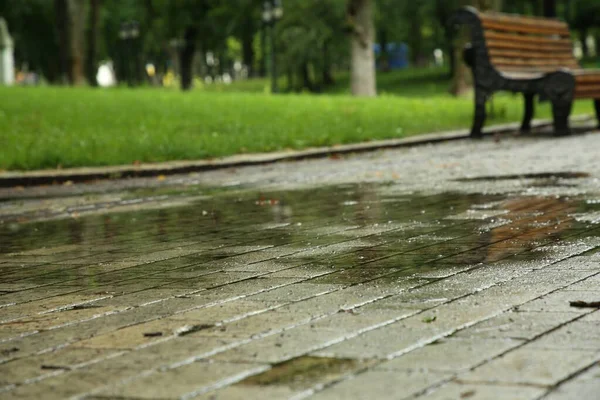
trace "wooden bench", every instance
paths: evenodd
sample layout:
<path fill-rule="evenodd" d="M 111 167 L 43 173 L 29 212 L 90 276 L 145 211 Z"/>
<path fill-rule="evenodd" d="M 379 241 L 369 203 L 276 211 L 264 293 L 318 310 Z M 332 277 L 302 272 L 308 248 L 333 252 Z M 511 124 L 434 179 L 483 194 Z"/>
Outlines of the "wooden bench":
<path fill-rule="evenodd" d="M 525 109 L 521 132 L 530 132 L 534 108 L 535 95 L 552 103 L 554 129 L 556 135 L 565 135 L 570 133 L 568 120 L 574 99 L 594 99 L 596 114 L 600 121 L 600 70 L 583 70 L 573 55 L 573 48 L 568 25 L 564 22 L 554 19 L 522 16 L 498 13 L 483 13 L 471 7 L 464 7 L 455 13 L 451 21 L 451 25 L 469 25 L 471 29 L 471 44 L 464 52 L 465 60 L 472 70 L 474 78 L 475 94 L 475 113 L 471 136 L 479 139 L 486 116 L 486 102 L 495 91 L 519 92 L 524 94 Z"/>

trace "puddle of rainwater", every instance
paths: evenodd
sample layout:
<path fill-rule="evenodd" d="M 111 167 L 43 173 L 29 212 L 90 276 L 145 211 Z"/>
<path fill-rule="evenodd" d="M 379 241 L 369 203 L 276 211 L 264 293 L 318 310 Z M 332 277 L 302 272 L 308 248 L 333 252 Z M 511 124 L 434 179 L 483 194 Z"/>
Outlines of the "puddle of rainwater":
<path fill-rule="evenodd" d="M 571 216 L 600 209 L 600 204 L 579 199 L 548 197 L 511 197 L 492 195 L 451 193 L 428 195 L 410 195 L 384 196 L 379 185 L 347 185 L 340 187 L 270 192 L 242 191 L 215 192 L 212 196 L 184 206 L 113 213 L 101 213 L 78 218 L 32 222 L 11 222 L 0 225 L 0 272 L 11 272 L 1 283 L 58 284 L 63 276 L 75 280 L 71 285 L 109 285 L 111 281 L 141 277 L 160 280 L 160 275 L 178 280 L 177 271 L 201 275 L 204 263 L 214 269 L 228 271 L 230 257 L 253 251 L 252 247 L 271 246 L 276 261 L 279 246 L 288 246 L 299 254 L 283 255 L 282 264 L 292 261 L 300 265 L 304 263 L 339 271 L 321 279 L 322 283 L 356 283 L 372 274 L 390 272 L 407 276 L 422 270 L 451 268 L 480 263 L 491 263 L 510 257 L 529 260 L 544 257 L 544 251 L 533 252 L 535 248 L 567 237 L 582 236 L 600 236 L 599 231 L 589 231 L 594 224 L 576 220 Z M 142 265 L 123 266 L 122 272 L 111 270 L 111 265 L 171 249 L 167 260 L 144 258 Z M 36 265 L 65 265 L 65 272 L 48 273 L 48 268 L 27 268 Z M 482 210 L 491 210 L 488 218 L 469 218 Z M 49 249 L 44 256 L 27 252 L 42 248 Z M 499 217 L 493 211 L 503 211 Z M 201 278 L 210 282 L 211 276 Z"/>
<path fill-rule="evenodd" d="M 356 370 L 369 366 L 372 363 L 366 360 L 344 359 L 320 357 L 303 356 L 282 363 L 276 364 L 270 369 L 260 374 L 252 376 L 241 381 L 236 385 L 245 386 L 286 386 L 296 389 L 306 388 L 322 382 L 326 382 Z"/>

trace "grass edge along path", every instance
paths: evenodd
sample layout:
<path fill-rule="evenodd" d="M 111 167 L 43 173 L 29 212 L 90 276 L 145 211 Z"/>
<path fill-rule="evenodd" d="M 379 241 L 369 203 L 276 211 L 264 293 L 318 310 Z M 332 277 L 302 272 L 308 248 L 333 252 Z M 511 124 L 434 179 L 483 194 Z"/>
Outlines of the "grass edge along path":
<path fill-rule="evenodd" d="M 472 121 L 473 103 L 472 98 L 456 99 L 446 95 L 436 95 L 425 98 L 386 96 L 370 99 L 346 96 L 282 95 L 277 96 L 249 93 L 208 93 L 199 91 L 185 92 L 156 89 L 109 89 L 44 87 L 32 88 L 2 88 L 0 94 L 0 170 L 26 170 L 91 166 L 123 165 L 152 162 L 208 159 L 236 154 L 255 153 L 354 143 L 376 140 L 398 138 L 468 127 Z M 495 116 L 488 119 L 488 125 L 519 121 L 522 115 L 522 101 L 520 96 L 500 95 L 494 99 Z M 592 104 L 577 101 L 573 115 L 592 112 Z M 538 106 L 536 118 L 548 118 L 550 114 L 549 104 Z"/>

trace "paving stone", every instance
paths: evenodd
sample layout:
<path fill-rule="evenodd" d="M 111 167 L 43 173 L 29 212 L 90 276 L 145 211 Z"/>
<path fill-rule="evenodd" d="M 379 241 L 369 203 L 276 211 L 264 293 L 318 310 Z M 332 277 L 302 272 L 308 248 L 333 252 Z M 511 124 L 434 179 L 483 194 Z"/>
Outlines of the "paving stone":
<path fill-rule="evenodd" d="M 235 300 L 235 301 L 219 304 L 209 307 L 205 307 L 175 314 L 167 318 L 170 320 L 176 320 L 185 321 L 191 324 L 213 324 L 232 321 L 258 314 L 263 313 L 276 308 L 285 303 L 279 302 L 258 301 L 240 300 Z"/>
<path fill-rule="evenodd" d="M 6 321 L 10 321 L 32 315 L 39 315 L 43 313 L 50 313 L 56 311 L 64 310 L 78 306 L 93 306 L 94 302 L 110 297 L 110 295 L 97 295 L 99 294 L 84 295 L 77 293 L 67 294 L 30 302 L 17 305 L 3 309 L 2 314 L 2 322 Z"/>
<path fill-rule="evenodd" d="M 600 332 L 600 321 L 574 321 L 558 329 L 548 333 L 531 344 L 532 347 L 551 349 L 586 349 L 592 351 L 600 351 L 600 335 L 597 333 Z"/>
<path fill-rule="evenodd" d="M 457 400 L 462 399 L 485 400 L 509 399 L 514 400 L 537 400 L 544 393 L 543 389 L 533 387 L 521 386 L 494 385 L 490 384 L 483 385 L 469 384 L 459 384 L 451 382 L 436 389 L 434 392 L 418 397 L 418 399 L 429 400 Z"/>
<path fill-rule="evenodd" d="M 156 373 L 119 387 L 108 388 L 98 394 L 106 396 L 119 397 L 132 397 L 145 399 L 162 398 L 178 398 L 192 394 L 201 394 L 203 390 L 208 390 L 226 379 L 233 380 L 261 372 L 269 368 L 268 366 L 257 364 L 242 364 L 207 362 L 196 362 L 178 368 Z"/>
<path fill-rule="evenodd" d="M 590 313 L 581 319 L 581 321 L 590 322 L 596 322 L 600 321 L 600 310 L 598 310 Z"/>
<path fill-rule="evenodd" d="M 126 307 L 121 307 L 86 305 L 82 305 L 80 309 L 68 309 L 60 311 L 42 314 L 36 314 L 12 321 L 4 324 L 0 324 L 0 336 L 5 340 L 29 333 L 51 329 L 56 329 L 62 325 L 75 323 L 79 321 L 96 318 L 106 314 L 124 311 Z"/>
<path fill-rule="evenodd" d="M 390 355 L 412 347 L 421 342 L 425 342 L 429 340 L 434 341 L 440 334 L 440 330 L 426 323 L 422 323 L 422 327 L 408 327 L 403 325 L 402 321 L 371 331 L 367 332 L 359 336 L 351 338 L 323 349 L 316 352 L 315 355 L 324 357 L 347 358 L 354 358 L 358 359 L 367 358 L 386 358 Z"/>
<path fill-rule="evenodd" d="M 0 365 L 0 385 L 4 385 L 23 382 L 40 376 L 50 374 L 56 371 L 67 370 L 79 364 L 85 363 L 98 358 L 109 357 L 117 353 L 111 350 L 99 349 L 85 349 L 68 347 L 65 348 L 31 357 L 14 360 Z"/>
<path fill-rule="evenodd" d="M 82 289 L 79 288 L 65 287 L 47 287 L 42 290 L 27 290 L 15 292 L 6 292 L 0 295 L 0 307 L 4 308 L 22 303 L 35 301 L 76 292 Z"/>
<path fill-rule="evenodd" d="M 89 373 L 83 370 L 80 370 L 67 373 L 60 371 L 55 375 L 34 384 L 30 384 L 16 387 L 6 395 L 10 398 L 29 398 L 62 399 L 80 395 L 92 390 L 97 387 L 105 384 L 106 380 L 106 375 Z M 116 368 L 111 372 L 117 376 L 123 377 L 127 377 L 127 369 L 123 369 L 119 370 Z"/>
<path fill-rule="evenodd" d="M 367 398 L 388 399 L 406 399 L 424 390 L 431 385 L 448 378 L 449 374 L 439 373 L 426 373 L 418 371 L 368 371 L 351 379 L 346 380 L 333 386 L 329 387 L 313 396 L 314 399 L 363 399 Z"/>
<path fill-rule="evenodd" d="M 471 383 L 493 383 L 524 384 L 550 386 L 557 383 L 589 365 L 598 359 L 598 354 L 587 350 L 572 350 L 568 352 L 554 349 L 541 349 L 528 346 L 523 346 L 472 371 L 459 376 L 460 382 Z"/>
<path fill-rule="evenodd" d="M 343 287 L 342 285 L 328 284 L 302 283 L 298 283 L 293 285 L 284 287 L 253 295 L 249 300 L 270 301 L 296 301 L 330 292 Z"/>
<path fill-rule="evenodd" d="M 556 312 L 568 312 L 589 313 L 591 309 L 573 307 L 568 304 L 572 301 L 597 301 L 598 295 L 597 291 L 576 291 L 562 290 L 550 294 L 517 307 L 519 311 L 533 311 Z"/>
<path fill-rule="evenodd" d="M 507 312 L 462 330 L 455 334 L 456 337 L 499 338 L 506 338 L 530 340 L 567 322 L 580 316 L 576 313 L 566 312 L 562 313 L 558 312 Z"/>
<path fill-rule="evenodd" d="M 593 399 L 597 397 L 600 392 L 600 364 L 596 362 L 596 365 L 571 380 L 566 382 L 554 389 L 550 391 L 548 395 L 543 399 L 554 400 L 581 399 Z"/>
<path fill-rule="evenodd" d="M 388 370 L 409 370 L 414 369 L 421 370 L 456 373 L 468 370 L 510 349 L 520 345 L 522 341 L 507 339 L 486 339 L 472 340 L 450 339 L 442 339 L 398 357 L 390 361 L 381 364 L 375 369 Z"/>
<path fill-rule="evenodd" d="M 233 385 L 216 391 L 212 391 L 194 398 L 202 400 L 249 400 L 253 399 L 257 400 L 270 399 L 282 399 L 292 397 L 295 393 L 295 391 L 285 386 L 264 386 L 254 387 L 246 385 Z"/>
<path fill-rule="evenodd" d="M 139 346 L 130 351 L 124 352 L 117 357 L 109 358 L 90 365 L 86 370 L 98 374 L 111 375 L 111 368 L 125 368 L 131 376 L 142 375 L 154 369 L 162 369 L 190 362 L 197 359 L 206 359 L 214 354 L 224 351 L 237 342 L 228 339 L 217 337 L 200 337 L 181 336 L 177 337 L 164 337 Z"/>
<path fill-rule="evenodd" d="M 569 286 L 567 290 L 574 291 L 580 290 L 583 291 L 593 291 L 597 290 L 600 286 L 600 273 L 590 277 L 582 281 Z M 600 270 L 600 266 L 598 266 L 598 270 Z"/>

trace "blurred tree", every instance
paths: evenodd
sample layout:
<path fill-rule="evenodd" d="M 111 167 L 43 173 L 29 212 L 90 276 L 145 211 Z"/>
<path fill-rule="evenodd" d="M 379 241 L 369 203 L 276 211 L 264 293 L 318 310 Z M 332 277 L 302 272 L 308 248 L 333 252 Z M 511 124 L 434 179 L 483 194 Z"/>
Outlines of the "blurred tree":
<path fill-rule="evenodd" d="M 71 28 L 69 31 L 70 35 L 69 40 L 71 58 L 69 67 L 71 79 L 71 84 L 78 85 L 82 85 L 86 83 L 85 74 L 85 36 L 86 20 L 88 9 L 88 2 L 83 0 L 68 0 L 68 7 L 69 21 Z"/>
<path fill-rule="evenodd" d="M 388 44 L 404 42 L 408 41 L 408 31 L 407 27 L 411 17 L 407 12 L 409 2 L 399 2 L 395 0 L 376 0 L 375 16 L 376 36 L 378 42 L 381 47 L 381 51 L 378 62 L 381 71 L 385 72 L 389 71 L 389 60 L 390 56 L 388 52 Z"/>
<path fill-rule="evenodd" d="M 96 74 L 98 65 L 97 64 L 98 42 L 101 5 L 101 0 L 90 0 L 89 25 L 87 31 L 87 50 L 85 59 L 85 73 L 88 83 L 93 86 L 97 86 Z"/>
<path fill-rule="evenodd" d="M 216 79 L 226 72 L 234 74 L 234 62 L 239 61 L 246 66 L 250 76 L 264 75 L 268 41 L 261 40 L 264 32 L 261 19 L 262 0 L 72 0 L 0 0 L 0 14 L 6 19 L 15 40 L 17 65 L 40 73 L 52 82 L 81 83 L 85 76 L 90 84 L 94 85 L 97 60 L 113 60 L 120 81 L 131 71 L 140 83 L 146 62 L 154 64 L 159 78 L 170 69 L 180 76 L 182 89 L 191 89 L 194 75 L 211 76 Z M 371 96 L 376 95 L 373 44 L 376 37 L 383 50 L 376 62 L 384 72 L 388 63 L 387 44 L 404 42 L 410 46 L 412 64 L 429 65 L 432 51 L 437 48 L 443 48 L 452 70 L 454 94 L 469 91 L 470 72 L 462 67 L 462 49 L 464 38 L 459 37 L 455 47 L 453 31 L 446 26 L 450 16 L 461 5 L 533 15 L 550 15 L 567 16 L 571 25 L 581 38 L 591 34 L 599 34 L 598 23 L 600 2 L 596 0 L 413 0 L 284 0 L 284 15 L 276 27 L 278 62 L 288 77 L 289 89 L 319 91 L 335 82 L 336 71 L 351 69 L 352 93 Z M 127 43 L 119 38 L 120 28 L 124 21 L 139 21 L 140 38 Z"/>
<path fill-rule="evenodd" d="M 376 96 L 375 65 L 373 46 L 374 32 L 374 28 L 372 0 L 348 0 L 347 7 L 347 22 L 351 38 L 351 91 L 354 96 L 365 96 L 369 97 Z"/>
<path fill-rule="evenodd" d="M 448 26 L 448 22 L 453 14 L 459 6 L 458 0 L 435 0 L 434 4 L 433 13 L 435 19 L 437 23 L 441 28 L 443 35 L 443 47 L 444 51 L 448 56 L 448 63 L 450 66 L 450 76 L 454 77 L 454 70 L 456 66 L 455 59 L 455 54 L 453 42 L 454 34 L 454 30 Z"/>
<path fill-rule="evenodd" d="M 334 64 L 342 62 L 347 56 L 347 38 L 344 33 L 345 21 L 345 0 L 287 0 L 285 4 L 285 13 L 283 18 L 277 25 L 277 53 L 284 71 L 288 77 L 288 89 L 317 91 L 334 82 L 333 72 Z"/>
<path fill-rule="evenodd" d="M 589 56 L 589 50 L 586 39 L 592 30 L 600 27 L 600 2 L 593 0 L 575 0 L 571 2 L 570 21 L 571 28 L 577 31 L 579 40 L 581 41 L 583 56 Z M 600 44 L 597 39 L 596 47 Z M 600 35 L 596 38 L 600 39 Z"/>
<path fill-rule="evenodd" d="M 84 69 L 85 49 L 85 32 L 87 9 L 87 3 L 81 0 L 55 0 L 54 3 L 57 33 L 58 33 L 60 65 L 61 74 L 68 83 L 73 84 L 80 85 L 85 83 Z"/>
<path fill-rule="evenodd" d="M 9 30 L 15 42 L 15 62 L 18 69 L 27 69 L 43 76 L 52 82 L 57 81 L 60 77 L 60 64 L 58 54 L 58 43 L 56 39 L 53 3 L 45 0 L 32 0 L 28 1 L 16 0 L 1 0 L 0 5 L 0 15 L 6 19 Z"/>
<path fill-rule="evenodd" d="M 56 18 L 56 22 L 55 24 L 58 35 L 58 41 L 60 65 L 60 76 L 64 83 L 72 83 L 74 78 L 70 67 L 72 63 L 72 59 L 70 41 L 72 27 L 69 12 L 69 7 L 68 0 L 55 0 L 54 5 Z"/>
<path fill-rule="evenodd" d="M 556 18 L 557 17 L 557 13 L 556 0 L 543 0 L 543 15 L 546 17 Z"/>

